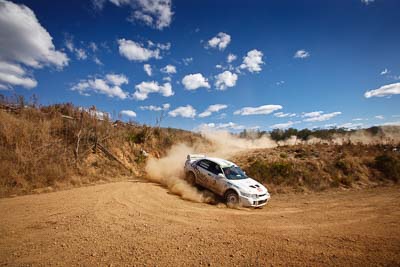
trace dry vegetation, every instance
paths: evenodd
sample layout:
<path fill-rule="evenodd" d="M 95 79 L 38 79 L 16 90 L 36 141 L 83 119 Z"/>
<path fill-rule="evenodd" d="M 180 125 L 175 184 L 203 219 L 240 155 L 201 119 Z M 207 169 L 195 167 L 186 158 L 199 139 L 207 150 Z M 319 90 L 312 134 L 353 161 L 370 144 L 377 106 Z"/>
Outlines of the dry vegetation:
<path fill-rule="evenodd" d="M 126 179 L 130 177 L 143 175 L 143 171 L 147 153 L 155 157 L 163 156 L 177 139 L 189 145 L 205 141 L 201 136 L 190 132 L 176 129 L 155 127 L 150 127 L 133 123 L 111 122 L 107 116 L 100 116 L 94 107 L 84 110 L 68 103 L 39 107 L 33 102 L 26 104 L 22 98 L 5 99 L 3 96 L 0 100 L 0 117 L 0 196 L 4 196 L 17 193 L 28 193 L 40 188 L 40 191 L 73 186 L 78 186 L 95 182 Z"/>
<path fill-rule="evenodd" d="M 255 150 L 232 159 L 237 162 L 247 171 L 248 175 L 268 185 L 271 190 L 275 192 L 282 192 L 294 190 L 299 192 L 308 191 L 320 191 L 329 188 L 350 188 L 365 187 L 386 184 L 398 183 L 400 176 L 400 154 L 395 145 L 366 145 L 356 144 L 334 145 L 321 144 L 307 145 L 303 145 L 286 146 L 282 146 L 270 149 Z"/>

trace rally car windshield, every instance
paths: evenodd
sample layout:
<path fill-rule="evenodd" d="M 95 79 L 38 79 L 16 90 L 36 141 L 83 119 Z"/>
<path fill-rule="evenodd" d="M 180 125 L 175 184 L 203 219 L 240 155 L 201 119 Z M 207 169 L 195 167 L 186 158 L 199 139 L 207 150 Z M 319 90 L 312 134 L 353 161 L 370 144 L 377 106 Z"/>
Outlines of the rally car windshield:
<path fill-rule="evenodd" d="M 227 179 L 233 180 L 237 180 L 249 178 L 247 176 L 239 167 L 235 166 L 230 166 L 232 167 L 227 167 L 223 168 L 224 173 Z"/>

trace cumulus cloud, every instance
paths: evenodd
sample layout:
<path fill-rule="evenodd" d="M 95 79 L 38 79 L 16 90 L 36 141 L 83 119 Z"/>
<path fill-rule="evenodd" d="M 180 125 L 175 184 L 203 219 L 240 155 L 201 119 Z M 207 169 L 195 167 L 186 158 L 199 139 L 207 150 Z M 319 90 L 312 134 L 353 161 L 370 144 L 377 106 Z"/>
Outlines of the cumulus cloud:
<path fill-rule="evenodd" d="M 305 113 L 304 112 L 302 116 L 306 119 L 303 120 L 306 122 L 316 122 L 329 120 L 343 113 L 339 112 L 325 113 L 322 111 L 315 111 L 313 112 Z"/>
<path fill-rule="evenodd" d="M 231 40 L 231 36 L 228 34 L 221 32 L 214 37 L 210 39 L 207 43 L 207 47 L 217 48 L 220 50 L 224 50 L 229 44 Z"/>
<path fill-rule="evenodd" d="M 270 128 L 275 129 L 283 129 L 288 128 L 294 125 L 296 122 L 289 121 L 285 123 L 283 123 L 275 124 L 271 126 L 270 127 Z"/>
<path fill-rule="evenodd" d="M 257 73 L 261 71 L 262 69 L 261 67 L 264 63 L 262 57 L 263 57 L 263 53 L 261 51 L 254 49 L 250 51 L 249 51 L 245 57 L 243 57 L 243 63 L 240 65 L 240 69 L 246 69 L 250 72 L 253 73 L 253 72 Z"/>
<path fill-rule="evenodd" d="M 395 83 L 391 84 L 385 85 L 377 89 L 366 91 L 364 95 L 366 98 L 377 97 L 391 96 L 392 95 L 400 94 L 400 83 Z"/>
<path fill-rule="evenodd" d="M 171 117 L 176 117 L 178 116 L 186 118 L 194 118 L 196 115 L 196 110 L 190 105 L 185 105 L 187 106 L 182 106 L 177 108 L 173 110 L 168 113 Z"/>
<path fill-rule="evenodd" d="M 161 94 L 166 97 L 168 97 L 174 95 L 171 84 L 169 82 L 162 84 L 164 85 L 159 85 L 158 82 L 152 81 L 150 82 L 142 82 L 139 84 L 135 86 L 136 91 L 134 92 L 133 97 L 134 99 L 139 100 L 143 100 L 147 99 L 149 94 L 152 93 L 157 93 Z"/>
<path fill-rule="evenodd" d="M 2 63 L 2 69 L 0 73 L 0 85 L 3 89 L 12 86 L 22 86 L 26 88 L 32 88 L 37 86 L 36 80 L 28 75 L 26 71 L 21 65 L 34 68 L 41 68 L 45 66 L 54 66 L 59 69 L 67 66 L 69 60 L 66 54 L 56 50 L 51 37 L 47 30 L 41 26 L 33 11 L 25 5 L 20 5 L 12 2 L 1 0 L 0 5 L 0 63 Z"/>
<path fill-rule="evenodd" d="M 131 61 L 136 61 L 140 62 L 147 61 L 152 58 L 159 59 L 161 59 L 160 53 L 160 49 L 158 48 L 157 48 L 153 50 L 149 48 L 145 48 L 142 44 L 135 42 L 131 40 L 121 39 L 118 40 L 119 47 L 119 51 L 120 55 L 125 57 L 126 58 Z"/>
<path fill-rule="evenodd" d="M 96 8 L 101 9 L 103 8 L 105 3 L 109 1 L 113 4 L 119 7 L 125 6 L 129 6 L 132 11 L 131 16 L 127 19 L 132 22 L 138 21 L 148 26 L 161 30 L 171 24 L 173 15 L 174 14 L 171 7 L 171 0 L 107 0 L 91 0 Z"/>
<path fill-rule="evenodd" d="M 152 68 L 150 64 L 144 64 L 143 68 L 146 73 L 148 76 L 152 76 Z"/>
<path fill-rule="evenodd" d="M 282 109 L 282 106 L 280 105 L 262 105 L 264 106 L 254 107 L 245 107 L 234 112 L 235 115 L 266 115 L 278 110 Z"/>
<path fill-rule="evenodd" d="M 272 114 L 276 117 L 282 118 L 289 117 L 295 117 L 296 115 L 296 113 L 288 113 L 279 112 Z"/>
<path fill-rule="evenodd" d="M 294 58 L 303 59 L 308 58 L 310 55 L 310 53 L 305 50 L 299 50 L 294 54 Z"/>
<path fill-rule="evenodd" d="M 17 64 L 13 64 L 5 62 L 0 62 L 0 89 L 9 89 L 10 86 L 21 86 L 25 88 L 29 89 L 33 88 L 37 86 L 37 82 L 34 78 L 30 77 L 29 76 L 26 72 L 21 66 Z"/>
<path fill-rule="evenodd" d="M 229 71 L 224 71 L 224 72 L 219 74 L 216 76 L 214 77 L 216 78 L 215 87 L 219 90 L 226 90 L 228 87 L 232 87 L 236 85 L 236 82 L 238 78 L 237 74 L 233 73 Z"/>
<path fill-rule="evenodd" d="M 230 63 L 236 60 L 237 58 L 237 56 L 231 53 L 227 56 L 227 62 Z"/>
<path fill-rule="evenodd" d="M 156 106 L 152 105 L 146 106 L 141 106 L 140 108 L 141 110 L 156 111 L 168 110 L 170 108 L 170 104 L 168 103 L 167 103 L 160 106 Z"/>
<path fill-rule="evenodd" d="M 89 96 L 91 92 L 100 94 L 104 94 L 110 97 L 116 97 L 121 99 L 125 99 L 129 97 L 128 92 L 122 90 L 121 85 L 126 84 L 129 82 L 126 76 L 121 74 L 108 74 L 103 78 L 93 78 L 82 80 L 71 88 L 71 90 L 76 91 L 83 95 Z"/>
<path fill-rule="evenodd" d="M 382 115 L 378 115 L 374 117 L 374 118 L 382 120 L 384 119 L 384 116 Z"/>
<path fill-rule="evenodd" d="M 195 90 L 201 87 L 210 88 L 210 86 L 207 79 L 200 73 L 196 73 L 198 74 L 191 74 L 187 75 L 182 79 L 182 83 L 187 90 Z"/>
<path fill-rule="evenodd" d="M 202 118 L 210 116 L 211 114 L 227 108 L 227 105 L 223 104 L 213 104 L 215 105 L 210 105 L 206 110 L 198 115 L 198 116 Z"/>
<path fill-rule="evenodd" d="M 123 110 L 119 113 L 121 113 L 121 115 L 123 115 L 134 118 L 135 117 L 138 115 L 133 111 L 131 110 Z"/>
<path fill-rule="evenodd" d="M 160 71 L 167 74 L 174 74 L 178 71 L 176 71 L 176 67 L 172 65 L 169 64 L 167 65 L 163 68 Z"/>

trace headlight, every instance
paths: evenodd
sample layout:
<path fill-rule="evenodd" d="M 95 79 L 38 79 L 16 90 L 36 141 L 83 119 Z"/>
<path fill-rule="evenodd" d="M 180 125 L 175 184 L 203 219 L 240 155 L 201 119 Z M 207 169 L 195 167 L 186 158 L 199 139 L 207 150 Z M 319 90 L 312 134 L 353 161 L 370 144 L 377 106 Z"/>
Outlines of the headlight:
<path fill-rule="evenodd" d="M 257 198 L 257 195 L 255 194 L 250 194 L 240 191 L 242 192 L 240 192 L 242 196 L 244 196 L 248 198 Z"/>

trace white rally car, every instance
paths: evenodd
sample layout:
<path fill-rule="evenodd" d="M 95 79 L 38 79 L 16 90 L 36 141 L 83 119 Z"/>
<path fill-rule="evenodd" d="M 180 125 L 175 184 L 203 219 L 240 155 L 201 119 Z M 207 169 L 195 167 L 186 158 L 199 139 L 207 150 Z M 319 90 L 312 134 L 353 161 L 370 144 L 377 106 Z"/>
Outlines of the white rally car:
<path fill-rule="evenodd" d="M 268 191 L 264 186 L 246 175 L 236 164 L 226 160 L 218 158 L 207 157 L 204 155 L 188 155 L 186 160 L 184 169 L 188 182 L 192 184 L 198 184 L 210 190 L 225 199 L 228 205 L 240 204 L 249 207 L 260 207 L 265 205 L 271 197 Z"/>

